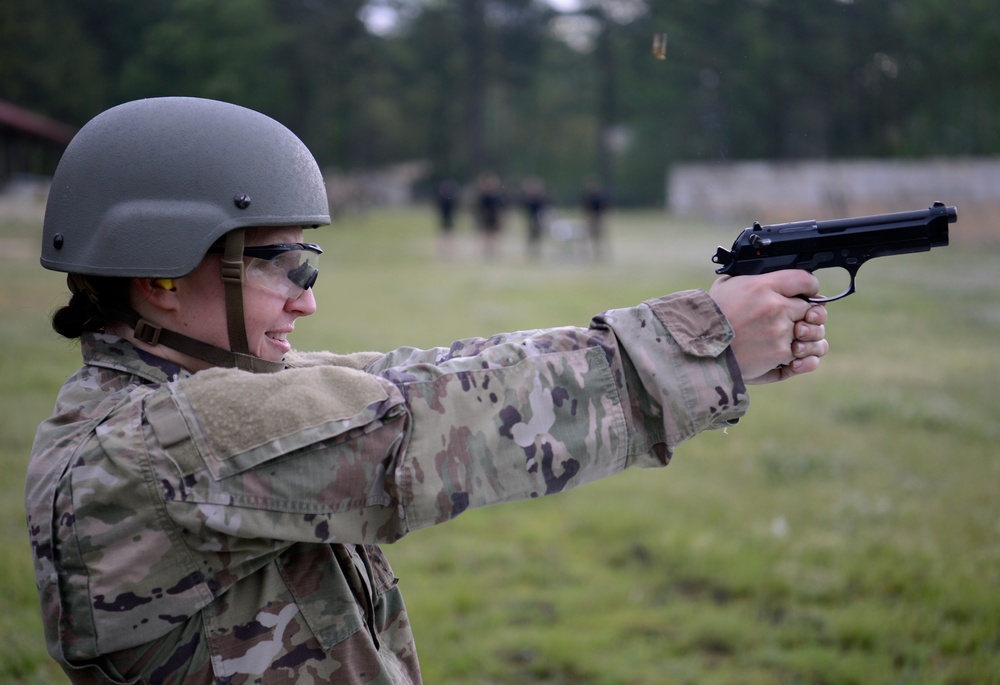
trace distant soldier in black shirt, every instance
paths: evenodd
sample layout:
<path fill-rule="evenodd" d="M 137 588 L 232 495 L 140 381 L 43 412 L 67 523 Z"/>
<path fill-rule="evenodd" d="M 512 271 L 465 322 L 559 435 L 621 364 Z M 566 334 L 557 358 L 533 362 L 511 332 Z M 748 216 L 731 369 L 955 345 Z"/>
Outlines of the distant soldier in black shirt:
<path fill-rule="evenodd" d="M 527 225 L 527 256 L 531 259 L 537 259 L 540 255 L 542 237 L 544 230 L 544 222 L 545 214 L 549 204 L 549 199 L 544 182 L 539 177 L 529 176 L 522 183 L 522 202 L 526 213 Z"/>
<path fill-rule="evenodd" d="M 436 199 L 437 206 L 440 222 L 440 243 L 441 257 L 451 257 L 454 228 L 454 213 L 458 206 L 461 192 L 461 185 L 453 179 L 445 179 L 438 185 Z"/>
<path fill-rule="evenodd" d="M 596 179 L 591 179 L 586 182 L 581 199 L 581 206 L 587 226 L 588 236 L 592 246 L 594 260 L 598 261 L 602 258 L 604 250 L 604 216 L 609 204 L 607 196 L 601 183 Z"/>
<path fill-rule="evenodd" d="M 486 172 L 478 178 L 478 189 L 479 193 L 478 210 L 479 227 L 483 235 L 484 256 L 488 259 L 493 259 L 497 257 L 499 235 L 502 225 L 502 213 L 503 209 L 502 186 L 500 179 L 496 174 Z"/>

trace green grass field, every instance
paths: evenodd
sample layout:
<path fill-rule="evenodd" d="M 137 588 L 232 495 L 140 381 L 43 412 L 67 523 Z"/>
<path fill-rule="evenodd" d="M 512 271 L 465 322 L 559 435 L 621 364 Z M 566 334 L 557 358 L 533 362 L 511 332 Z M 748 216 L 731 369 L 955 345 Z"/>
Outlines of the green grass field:
<path fill-rule="evenodd" d="M 1000 682 L 1000 248 L 955 245 L 928 253 L 874 261 L 862 269 L 858 294 L 830 306 L 830 353 L 817 373 L 784 384 L 751 388 L 751 412 L 736 428 L 698 437 L 681 448 L 668 469 L 632 472 L 564 495 L 467 513 L 449 524 L 414 534 L 387 550 L 408 600 L 427 685 L 545 683 L 582 685 L 737 684 L 866 685 L 872 683 L 975 685 Z M 656 213 L 616 214 L 611 223 L 612 261 L 597 267 L 552 248 L 539 264 L 523 259 L 520 222 L 511 222 L 501 258 L 486 264 L 468 227 L 461 231 L 449 260 L 438 254 L 433 215 L 416 211 L 347 217 L 314 235 L 326 247 L 317 291 L 321 312 L 297 326 L 296 346 L 341 351 L 447 344 L 456 338 L 532 327 L 586 323 L 593 314 L 674 290 L 711 285 L 714 246 L 731 242 L 742 225 L 723 228 L 692 225 Z M 0 312 L 6 345 L 0 360 L 0 586 L 0 682 L 19 685 L 66 682 L 45 654 L 23 519 L 22 482 L 35 427 L 49 412 L 58 386 L 80 363 L 76 346 L 50 332 L 47 317 L 65 300 L 63 278 L 37 266 L 38 217 L 28 211 L 0 217 Z"/>

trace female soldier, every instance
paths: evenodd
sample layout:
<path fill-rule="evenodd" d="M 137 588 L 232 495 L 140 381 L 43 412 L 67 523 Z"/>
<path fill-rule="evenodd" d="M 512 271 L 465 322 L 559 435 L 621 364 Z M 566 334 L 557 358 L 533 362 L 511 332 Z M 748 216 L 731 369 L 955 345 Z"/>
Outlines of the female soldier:
<path fill-rule="evenodd" d="M 413 530 L 447 521 L 469 508 L 556 493 L 634 466 L 664 466 L 677 445 L 701 431 L 734 423 L 748 408 L 745 382 L 769 382 L 812 371 L 826 352 L 825 311 L 795 296 L 816 294 L 816 280 L 804 271 L 720 280 L 710 290 L 679 293 L 595 317 L 589 329 L 557 328 L 458 341 L 442 348 L 347 355 L 294 352 L 287 341 L 298 317 L 313 313 L 319 246 L 305 242 L 303 229 L 329 223 L 327 200 L 319 168 L 303 144 L 282 125 L 258 113 L 226 103 L 188 98 L 158 98 L 124 104 L 99 115 L 82 129 L 66 151 L 53 181 L 43 232 L 42 265 L 66 273 L 72 298 L 52 319 L 58 333 L 81 340 L 84 363 L 59 393 L 53 416 L 38 429 L 26 486 L 26 507 L 48 647 L 74 683 L 420 683 L 417 656 L 396 579 L 377 544 L 394 542 Z"/>

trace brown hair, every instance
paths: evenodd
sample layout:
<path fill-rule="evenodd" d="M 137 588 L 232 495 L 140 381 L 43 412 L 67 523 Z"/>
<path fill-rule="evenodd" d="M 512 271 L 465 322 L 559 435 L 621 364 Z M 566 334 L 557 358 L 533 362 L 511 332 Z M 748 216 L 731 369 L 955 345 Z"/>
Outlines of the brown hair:
<path fill-rule="evenodd" d="M 72 294 L 71 300 L 52 315 L 52 327 L 58 334 L 71 339 L 79 338 L 84 332 L 100 332 L 112 324 L 129 323 L 135 317 L 129 301 L 130 278 L 99 276 L 83 276 L 76 274 L 67 274 L 67 284 Z"/>

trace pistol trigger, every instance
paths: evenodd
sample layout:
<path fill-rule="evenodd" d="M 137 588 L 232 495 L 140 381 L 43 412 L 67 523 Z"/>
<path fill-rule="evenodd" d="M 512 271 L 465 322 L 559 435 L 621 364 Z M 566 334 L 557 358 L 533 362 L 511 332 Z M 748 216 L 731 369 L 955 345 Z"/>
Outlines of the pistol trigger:
<path fill-rule="evenodd" d="M 842 296 L 845 297 L 856 292 L 856 277 L 858 272 L 860 268 L 860 262 L 853 268 L 849 268 L 848 271 L 850 278 L 850 283 L 848 288 Z"/>

